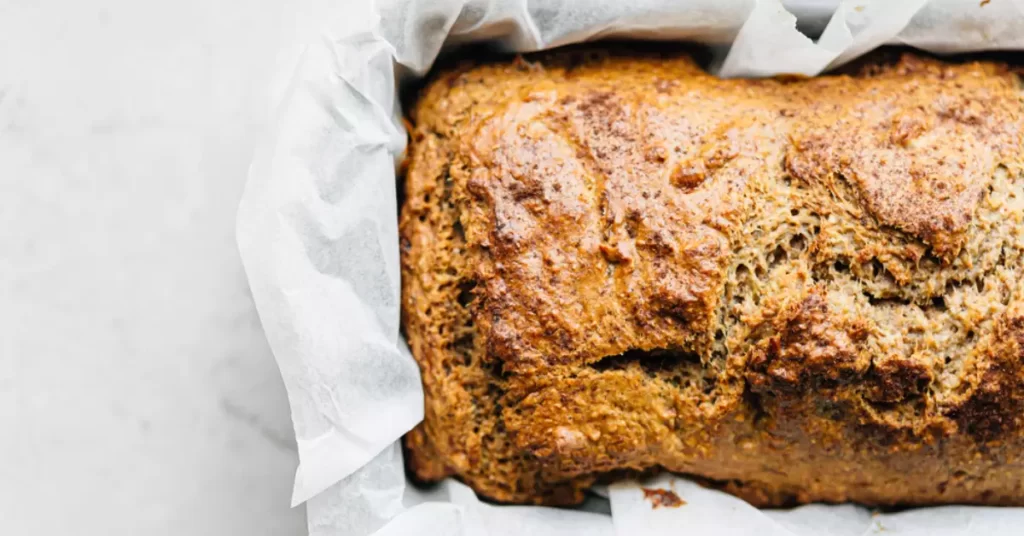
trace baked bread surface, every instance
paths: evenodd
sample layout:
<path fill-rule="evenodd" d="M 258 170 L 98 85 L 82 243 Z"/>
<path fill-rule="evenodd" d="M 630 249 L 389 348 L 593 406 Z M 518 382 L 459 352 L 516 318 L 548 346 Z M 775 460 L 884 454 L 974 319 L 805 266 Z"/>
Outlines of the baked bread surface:
<path fill-rule="evenodd" d="M 578 504 L 588 486 L 626 471 L 664 470 L 696 476 L 760 506 L 850 501 L 874 505 L 957 503 L 1024 505 L 1024 369 L 1024 225 L 1024 107 L 1017 78 L 1006 66 L 982 62 L 953 64 L 907 55 L 894 64 L 866 66 L 859 73 L 806 79 L 722 80 L 707 74 L 684 54 L 621 54 L 589 48 L 450 70 L 432 79 L 411 111 L 412 130 L 400 223 L 403 327 L 424 379 L 426 417 L 405 439 L 409 468 L 421 481 L 456 476 L 486 497 L 507 503 Z"/>

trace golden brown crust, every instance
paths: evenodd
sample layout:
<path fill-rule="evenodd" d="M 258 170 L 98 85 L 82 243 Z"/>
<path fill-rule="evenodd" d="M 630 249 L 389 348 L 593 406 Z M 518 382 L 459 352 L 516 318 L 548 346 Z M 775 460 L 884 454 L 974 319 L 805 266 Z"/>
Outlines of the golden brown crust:
<path fill-rule="evenodd" d="M 907 55 L 895 65 L 871 66 L 862 73 L 802 80 L 718 80 L 681 55 L 620 55 L 587 48 L 444 72 L 427 87 L 415 108 L 402 221 L 403 326 L 425 381 L 425 419 L 406 439 L 410 468 L 420 480 L 456 475 L 486 497 L 509 502 L 571 504 L 582 500 L 582 490 L 610 471 L 662 469 L 699 476 L 762 506 L 826 500 L 889 504 L 969 503 L 1024 504 L 1021 414 L 1024 397 L 1024 255 L 1024 109 L 1017 80 L 1004 66 L 988 63 L 948 64 Z"/>

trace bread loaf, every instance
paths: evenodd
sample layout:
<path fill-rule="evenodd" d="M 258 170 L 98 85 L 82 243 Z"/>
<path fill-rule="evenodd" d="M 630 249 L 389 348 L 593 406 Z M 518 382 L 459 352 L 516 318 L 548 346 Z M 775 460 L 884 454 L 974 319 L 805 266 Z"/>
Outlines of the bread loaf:
<path fill-rule="evenodd" d="M 872 505 L 959 503 L 1023 505 L 1024 481 L 1024 270 L 1024 103 L 1017 77 L 1004 65 L 982 62 L 953 64 L 911 55 L 846 74 L 807 79 L 723 80 L 707 74 L 682 54 L 624 54 L 589 48 L 447 70 L 434 77 L 410 112 L 411 138 L 400 221 L 403 327 L 423 374 L 425 420 L 406 436 L 408 465 L 418 479 L 430 481 L 453 475 L 495 501 L 561 505 L 579 503 L 590 484 L 632 472 L 664 470 L 700 478 L 760 506 L 851 501 Z"/>

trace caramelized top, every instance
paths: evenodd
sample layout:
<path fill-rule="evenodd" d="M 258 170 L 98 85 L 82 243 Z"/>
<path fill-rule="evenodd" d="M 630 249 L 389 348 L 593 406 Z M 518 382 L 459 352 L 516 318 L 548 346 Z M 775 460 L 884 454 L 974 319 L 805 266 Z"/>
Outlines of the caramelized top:
<path fill-rule="evenodd" d="M 764 258 L 774 249 L 781 207 L 796 219 L 813 217 L 809 269 L 844 264 L 874 263 L 900 284 L 895 292 L 923 304 L 944 290 L 921 285 L 904 288 L 923 259 L 932 259 L 938 272 L 953 265 L 968 241 L 977 209 L 999 166 L 1016 172 L 1020 164 L 1024 122 L 1017 79 L 1002 67 L 984 63 L 950 65 L 909 56 L 898 63 L 861 76 L 831 76 L 807 80 L 720 80 L 705 73 L 687 58 L 605 58 L 575 66 L 565 62 L 488 65 L 446 75 L 430 87 L 413 120 L 449 139 L 456 149 L 450 171 L 453 201 L 463 208 L 460 222 L 476 273 L 476 324 L 488 354 L 503 361 L 506 370 L 523 373 L 549 364 L 589 363 L 630 350 L 669 348 L 695 352 L 706 359 L 727 344 L 718 331 L 727 312 L 727 282 L 758 268 L 742 255 L 749 250 Z"/>

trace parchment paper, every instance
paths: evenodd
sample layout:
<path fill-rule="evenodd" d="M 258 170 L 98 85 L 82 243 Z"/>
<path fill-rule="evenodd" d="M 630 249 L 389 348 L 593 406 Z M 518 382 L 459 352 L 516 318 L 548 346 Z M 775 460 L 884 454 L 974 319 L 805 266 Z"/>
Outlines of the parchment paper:
<path fill-rule="evenodd" d="M 376 6 L 353 2 L 332 8 L 285 79 L 271 136 L 256 155 L 238 215 L 237 239 L 258 310 L 288 391 L 300 457 L 292 503 L 307 502 L 311 535 L 502 534 L 694 534 L 834 535 L 887 534 L 1011 534 L 1024 524 L 1023 509 L 942 507 L 879 515 L 859 507 L 811 505 L 789 511 L 760 511 L 732 497 L 667 475 L 644 485 L 675 489 L 688 504 L 681 507 L 652 509 L 636 482 L 618 483 L 578 510 L 497 506 L 480 502 L 466 486 L 450 480 L 427 492 L 407 486 L 397 440 L 422 418 L 422 391 L 417 367 L 399 335 L 399 274 L 395 169 L 405 144 L 396 89 L 403 79 L 424 74 L 444 46 L 486 39 L 514 51 L 529 51 L 611 36 L 696 41 L 711 45 L 718 54 L 712 68 L 722 76 L 815 75 L 883 44 L 905 44 L 943 53 L 995 49 L 1024 49 L 1024 0 L 793 1 L 765 0 L 557 0 L 544 2 L 521 0 L 389 0 Z M 807 15 L 800 25 L 822 33 L 816 42 L 797 31 L 793 12 Z"/>

